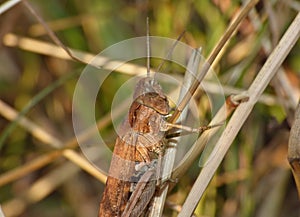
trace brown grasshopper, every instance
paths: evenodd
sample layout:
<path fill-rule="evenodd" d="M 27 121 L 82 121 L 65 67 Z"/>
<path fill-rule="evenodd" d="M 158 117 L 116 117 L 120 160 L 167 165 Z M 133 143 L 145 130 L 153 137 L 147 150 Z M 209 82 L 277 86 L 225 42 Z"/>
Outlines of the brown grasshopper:
<path fill-rule="evenodd" d="M 168 100 L 161 87 L 155 79 L 150 77 L 150 57 L 149 34 L 148 32 L 147 43 L 147 77 L 140 79 L 136 86 L 133 97 L 133 103 L 132 103 L 127 117 L 121 126 L 120 132 L 116 142 L 110 167 L 105 189 L 100 204 L 99 217 L 126 216 L 140 216 L 145 214 L 148 206 L 155 193 L 156 185 L 156 180 L 160 178 L 162 156 L 166 147 L 166 132 L 172 128 L 178 128 L 186 131 L 195 132 L 199 132 L 211 128 L 212 126 L 203 127 L 198 129 L 194 129 L 179 125 L 167 123 L 166 118 L 169 114 L 170 109 Z"/>
<path fill-rule="evenodd" d="M 162 155 L 165 144 L 164 139 L 164 134 L 169 128 L 164 118 L 169 114 L 169 105 L 167 97 L 163 94 L 162 89 L 158 83 L 153 78 L 147 77 L 140 80 L 137 85 L 134 95 L 135 99 L 130 107 L 128 117 L 121 127 L 121 131 L 120 135 L 117 139 L 107 181 L 106 186 L 100 205 L 99 216 L 121 216 L 130 197 L 130 190 L 134 175 L 139 172 L 135 168 L 137 162 L 145 162 L 146 164 L 150 164 L 152 160 Z"/>
<path fill-rule="evenodd" d="M 126 216 L 140 216 L 144 209 L 148 204 L 154 193 L 155 189 L 155 182 L 149 182 L 154 173 L 158 173 L 160 169 L 156 170 L 156 166 L 152 166 L 153 169 L 144 172 L 136 167 L 144 162 L 148 165 L 153 164 L 152 160 L 162 156 L 165 145 L 164 138 L 164 134 L 169 128 L 165 119 L 168 114 L 170 109 L 168 100 L 159 84 L 155 79 L 150 77 L 150 53 L 149 28 L 147 28 L 147 77 L 140 79 L 136 86 L 133 96 L 134 100 L 130 107 L 127 119 L 123 123 L 121 127 L 120 133 L 116 141 L 113 155 L 104 193 L 100 204 L 99 217 Z M 146 189 L 150 189 L 150 193 L 146 196 L 140 197 L 144 192 L 137 193 L 139 188 L 141 192 L 145 189 L 138 183 L 136 189 L 130 198 L 132 184 L 140 182 L 146 185 L 150 183 L 154 186 Z M 129 199 L 136 202 L 128 204 Z M 142 201 L 140 198 L 147 198 L 147 201 Z M 138 176 L 138 180 L 133 179 Z"/>

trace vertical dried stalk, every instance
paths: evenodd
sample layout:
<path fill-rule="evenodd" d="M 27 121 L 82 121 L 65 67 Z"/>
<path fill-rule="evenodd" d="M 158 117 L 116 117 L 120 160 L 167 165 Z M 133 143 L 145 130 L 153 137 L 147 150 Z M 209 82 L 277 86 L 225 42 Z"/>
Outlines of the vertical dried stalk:
<path fill-rule="evenodd" d="M 197 69 L 200 62 L 201 56 L 200 54 L 201 52 L 195 49 L 193 54 L 192 54 L 188 64 L 184 79 L 184 86 L 190 86 L 193 81 L 195 75 L 193 75 L 189 72 L 197 72 Z M 154 199 L 153 205 L 149 217 L 152 217 L 161 216 L 163 211 L 164 205 L 168 190 L 168 186 L 167 184 L 159 196 L 155 198 Z M 176 148 L 170 148 L 166 150 L 166 157 L 163 168 L 162 175 L 163 178 L 170 178 L 174 163 L 176 154 Z M 186 92 L 182 87 L 179 97 L 178 101 L 180 102 L 186 93 Z M 185 108 L 181 114 L 181 118 L 185 118 L 187 114 L 187 110 Z M 174 143 L 171 144 L 175 146 L 179 144 L 179 142 L 180 138 L 176 138 L 176 144 Z"/>

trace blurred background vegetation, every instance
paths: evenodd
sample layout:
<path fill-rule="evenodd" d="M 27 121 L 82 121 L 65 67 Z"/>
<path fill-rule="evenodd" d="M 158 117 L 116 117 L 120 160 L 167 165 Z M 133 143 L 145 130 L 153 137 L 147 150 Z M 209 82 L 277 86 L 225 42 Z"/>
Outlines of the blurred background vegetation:
<path fill-rule="evenodd" d="M 0 91 L 1 109 L 0 122 L 1 141 L 0 148 L 0 204 L 9 216 L 35 217 L 40 216 L 60 216 L 69 217 L 96 216 L 104 184 L 67 159 L 51 145 L 31 134 L 29 123 L 22 126 L 14 123 L 10 111 L 24 112 L 25 117 L 59 141 L 64 142 L 70 141 L 74 136 L 72 124 L 72 96 L 78 78 L 85 65 L 57 57 L 55 53 L 48 55 L 42 54 L 43 51 L 32 51 L 17 43 L 13 44 L 8 41 L 8 34 L 35 39 L 52 43 L 42 27 L 22 3 L 0 15 L 0 36 L 1 40 L 0 59 Z M 300 83 L 300 46 L 299 40 L 282 66 L 292 93 L 282 93 L 280 87 L 280 78 L 274 79 L 266 91 L 264 98 L 255 107 L 232 146 L 195 212 L 197 216 L 287 216 L 291 217 L 299 215 L 299 204 L 296 188 L 286 158 L 289 132 L 294 106 L 291 95 L 299 99 Z M 224 32 L 229 23 L 240 8 L 242 3 L 236 0 L 168 1 L 150 1 L 138 0 L 134 1 L 56 0 L 46 1 L 28 0 L 66 46 L 91 53 L 97 54 L 109 46 L 126 39 L 146 35 L 146 16 L 150 18 L 150 35 L 167 37 L 175 39 L 185 30 L 187 31 L 182 41 L 193 47 L 202 47 L 203 55 L 207 56 Z M 258 3 L 255 11 L 241 25 L 215 69 L 222 84 L 227 87 L 226 95 L 243 90 L 248 88 L 269 54 L 300 9 L 300 1 L 286 0 L 269 1 L 265 0 Z M 130 76 L 116 72 L 109 77 L 101 89 L 104 97 L 99 97 L 97 104 L 97 115 L 99 119 L 109 114 L 114 93 Z M 179 182 L 170 194 L 168 200 L 170 204 L 182 204 L 192 185 L 200 169 L 196 163 Z M 47 162 L 23 174 L 17 170 L 42 156 L 47 157 Z M 115 135 L 112 125 L 108 124 L 103 131 L 113 145 Z M 166 205 L 165 216 L 175 216 L 178 214 Z M 80 155 L 80 150 L 74 143 L 71 148 Z M 6 177 L 12 170 L 16 174 L 11 178 Z M 256 15 L 260 23 L 252 22 Z M 202 109 L 210 110 L 203 105 Z"/>

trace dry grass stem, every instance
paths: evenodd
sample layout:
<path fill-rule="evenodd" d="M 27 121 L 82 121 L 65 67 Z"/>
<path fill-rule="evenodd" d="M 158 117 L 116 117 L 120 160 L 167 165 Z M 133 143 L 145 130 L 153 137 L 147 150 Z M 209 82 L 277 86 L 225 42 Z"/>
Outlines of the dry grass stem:
<path fill-rule="evenodd" d="M 58 58 L 71 60 L 70 56 L 60 47 L 56 45 L 38 40 L 25 37 L 18 36 L 14 34 L 10 33 L 5 35 L 3 39 L 3 43 L 7 46 L 12 47 L 16 46 L 22 49 L 33 52 L 33 53 L 37 53 Z M 102 56 L 80 51 L 72 49 L 70 49 L 72 53 L 82 60 L 80 61 L 89 65 L 91 61 L 98 66 L 100 66 L 104 69 L 111 70 L 115 70 L 116 66 L 121 66 L 116 69 L 120 72 L 130 75 L 144 75 L 144 71 L 146 70 L 146 67 L 137 65 L 130 63 L 125 63 L 117 61 L 112 61 L 107 58 Z"/>
<path fill-rule="evenodd" d="M 186 93 L 186 90 L 182 87 L 185 86 L 189 87 L 192 83 L 195 75 L 188 73 L 189 71 L 194 72 L 196 73 L 201 59 L 201 49 L 195 49 L 189 60 L 185 75 L 183 82 L 184 84 L 181 88 L 178 99 L 178 102 L 180 102 Z M 174 148 L 169 148 L 171 149 L 166 149 L 165 158 L 163 164 L 162 178 L 163 180 L 167 180 L 171 178 L 171 173 L 173 169 L 176 153 L 176 149 Z M 153 203 L 149 217 L 152 217 L 161 216 L 163 212 L 164 206 L 168 191 L 169 185 L 166 185 L 165 187 L 158 197 L 155 197 Z M 173 146 L 177 146 L 180 145 L 180 136 L 179 138 L 175 138 L 169 145 Z M 185 109 L 181 114 L 180 118 L 185 119 L 187 115 L 187 110 Z"/>

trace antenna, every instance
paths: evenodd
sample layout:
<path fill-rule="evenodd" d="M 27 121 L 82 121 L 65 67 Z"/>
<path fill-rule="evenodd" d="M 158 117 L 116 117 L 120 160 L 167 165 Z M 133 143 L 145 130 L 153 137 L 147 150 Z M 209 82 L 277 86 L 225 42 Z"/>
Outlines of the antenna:
<path fill-rule="evenodd" d="M 147 17 L 147 22 L 146 20 L 147 24 L 146 22 L 147 28 L 147 39 L 146 43 L 147 49 L 147 77 L 150 77 L 150 39 L 149 34 L 150 36 L 149 29 L 149 17 Z"/>

